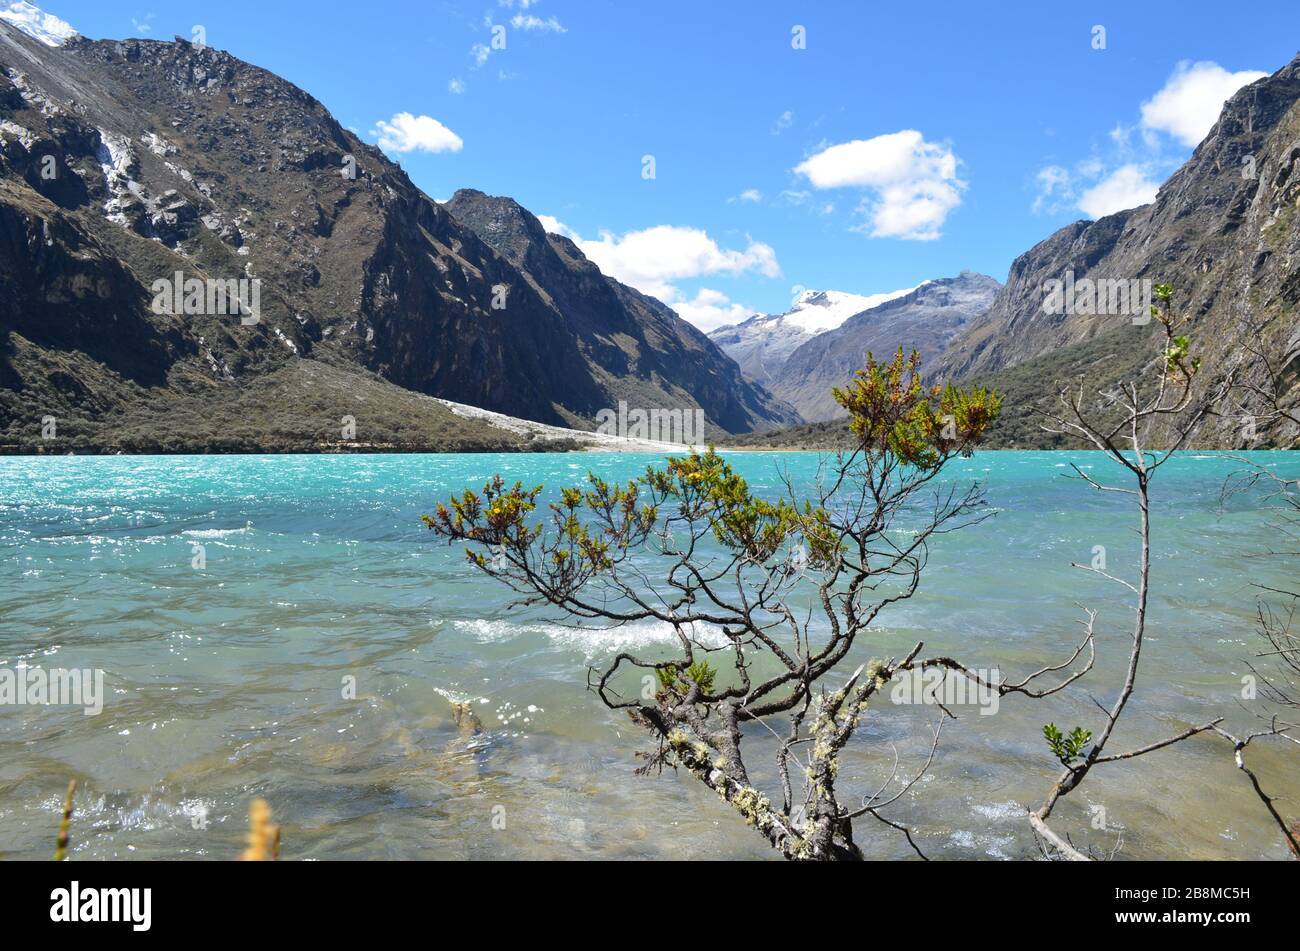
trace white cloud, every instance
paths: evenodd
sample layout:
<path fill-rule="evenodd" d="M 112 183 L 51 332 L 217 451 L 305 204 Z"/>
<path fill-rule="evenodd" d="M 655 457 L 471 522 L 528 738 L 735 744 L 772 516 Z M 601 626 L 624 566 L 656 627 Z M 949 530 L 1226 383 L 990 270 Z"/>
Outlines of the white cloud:
<path fill-rule="evenodd" d="M 1068 196 L 1072 199 L 1073 180 L 1070 171 L 1058 165 L 1051 165 L 1040 170 L 1036 177 L 1038 192 L 1032 207 L 1035 214 L 1045 210 L 1058 211 L 1061 199 Z"/>
<path fill-rule="evenodd" d="M 1117 169 L 1096 185 L 1083 192 L 1078 203 L 1080 209 L 1093 218 L 1100 218 L 1113 213 L 1147 204 L 1154 200 L 1158 191 L 1159 183 L 1150 179 L 1144 169 L 1134 164 L 1127 164 Z"/>
<path fill-rule="evenodd" d="M 463 140 L 439 121 L 426 115 L 415 116 L 407 112 L 394 114 L 390 121 L 379 120 L 370 134 L 378 137 L 378 146 L 388 152 L 407 153 L 418 150 L 436 153 L 448 151 L 459 152 L 463 146 Z"/>
<path fill-rule="evenodd" d="M 701 288 L 693 299 L 680 298 L 663 302 L 670 306 L 684 319 L 706 333 L 723 326 L 742 322 L 754 314 L 753 309 L 733 301 L 726 295 L 716 290 L 708 288 Z"/>
<path fill-rule="evenodd" d="M 509 20 L 510 25 L 518 31 L 564 34 L 568 31 L 554 15 L 544 19 L 527 12 L 541 0 L 498 0 L 498 6 L 511 10 L 518 10 Z M 505 49 L 506 31 L 504 26 L 494 23 L 491 12 L 484 14 L 483 25 L 492 35 L 491 45 L 481 42 L 473 44 L 470 51 L 473 62 L 472 69 L 478 69 L 484 66 L 493 54 Z M 502 71 L 498 74 L 501 80 L 513 79 L 517 74 Z"/>
<path fill-rule="evenodd" d="M 794 169 L 818 189 L 862 187 L 873 193 L 860 208 L 869 220 L 869 233 L 874 237 L 895 237 L 913 240 L 932 240 L 939 237 L 947 215 L 961 203 L 961 192 L 967 185 L 957 177 L 959 159 L 947 146 L 925 141 L 921 133 L 913 129 L 831 146 L 810 157 Z"/>
<path fill-rule="evenodd" d="M 1231 73 L 1216 63 L 1207 61 L 1193 63 L 1184 61 L 1179 63 L 1163 88 L 1141 106 L 1141 124 L 1145 129 L 1166 132 L 1185 146 L 1194 147 L 1202 141 L 1219 117 L 1225 102 L 1240 88 L 1267 75 L 1263 72 L 1247 70 Z"/>
<path fill-rule="evenodd" d="M 464 93 L 466 89 L 466 85 L 462 79 L 454 78 L 448 82 L 448 89 L 450 93 L 458 95 Z"/>
<path fill-rule="evenodd" d="M 762 201 L 763 195 L 759 189 L 751 188 L 742 192 L 738 195 L 728 199 L 728 203 L 744 202 L 747 203 L 757 203 Z"/>
<path fill-rule="evenodd" d="M 951 179 L 955 177 L 956 157 L 947 149 L 924 141 L 922 134 L 913 130 L 903 131 L 828 147 L 796 167 L 795 171 L 807 177 L 814 187 L 822 189 L 850 186 L 885 187 L 921 176 Z"/>
<path fill-rule="evenodd" d="M 734 277 L 749 273 L 776 278 L 782 274 L 774 249 L 767 244 L 750 239 L 744 250 L 724 249 L 702 229 L 662 225 L 618 235 L 603 231 L 598 239 L 587 239 L 552 216 L 538 215 L 547 232 L 567 236 L 605 274 L 660 300 L 701 329 L 708 330 L 752 316 L 753 311 L 731 301 L 720 291 L 701 288 L 692 299 L 676 287 L 674 282 L 714 275 Z"/>
<path fill-rule="evenodd" d="M 771 131 L 772 135 L 779 135 L 784 131 L 792 126 L 794 118 L 794 113 L 789 110 L 785 110 L 777 119 L 773 124 Z"/>
<path fill-rule="evenodd" d="M 544 20 L 530 14 L 517 14 L 511 18 L 511 25 L 518 29 L 529 31 L 535 31 L 565 33 L 567 31 L 554 16 L 548 18 Z"/>
<path fill-rule="evenodd" d="M 1163 87 L 1141 105 L 1138 124 L 1119 123 L 1107 134 L 1112 146 L 1103 154 L 1094 153 L 1070 168 L 1055 164 L 1044 167 L 1037 173 L 1033 211 L 1055 214 L 1078 208 L 1093 219 L 1154 201 L 1160 184 L 1186 159 L 1184 149 L 1198 145 L 1217 121 L 1225 101 L 1243 86 L 1267 75 L 1257 71 L 1229 72 L 1215 63 L 1182 61 L 1177 66 Z"/>
<path fill-rule="evenodd" d="M 604 231 L 598 240 L 580 240 L 578 244 L 585 254 L 607 274 L 653 296 L 676 296 L 675 292 L 667 290 L 672 281 L 716 274 L 738 275 L 749 272 L 775 278 L 781 274 L 774 250 L 769 245 L 751 240 L 743 251 L 722 248 L 702 229 L 661 225 L 617 236 Z"/>
<path fill-rule="evenodd" d="M 1088 217 L 1097 218 L 1149 203 L 1155 199 L 1160 185 L 1178 163 L 1166 159 L 1149 157 L 1126 161 L 1116 159 L 1109 163 L 1094 156 L 1077 163 L 1072 169 L 1057 165 L 1049 165 L 1039 170 L 1035 178 L 1037 194 L 1031 206 L 1034 213 L 1061 214 L 1082 210 Z"/>
<path fill-rule="evenodd" d="M 552 216 L 542 214 L 537 216 L 545 231 L 565 237 L 576 242 L 581 239 L 579 234 L 575 231 Z"/>

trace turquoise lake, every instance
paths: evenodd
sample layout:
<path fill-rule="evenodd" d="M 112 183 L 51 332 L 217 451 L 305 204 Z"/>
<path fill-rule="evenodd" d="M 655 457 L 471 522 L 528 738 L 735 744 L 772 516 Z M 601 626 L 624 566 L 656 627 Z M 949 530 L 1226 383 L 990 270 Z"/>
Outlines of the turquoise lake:
<path fill-rule="evenodd" d="M 0 705 L 0 859 L 48 859 L 68 779 L 80 780 L 71 858 L 233 858 L 241 850 L 249 799 L 262 795 L 272 803 L 287 859 L 773 857 L 763 841 L 689 774 L 637 777 L 635 752 L 649 748 L 645 734 L 586 690 L 587 673 L 623 649 L 671 652 L 670 629 L 647 623 L 609 630 L 568 626 L 554 611 L 511 607 L 512 593 L 484 576 L 419 522 L 441 500 L 494 474 L 550 487 L 578 482 L 589 468 L 607 478 L 630 479 L 656 459 L 641 454 L 0 458 L 0 667 L 95 668 L 106 671 L 104 712 Z M 1057 771 L 1040 735 L 1044 722 L 1095 727 L 1120 683 L 1132 621 L 1125 590 L 1073 567 L 1104 545 L 1110 572 L 1131 578 L 1138 547 L 1133 503 L 1063 477 L 1072 461 L 1100 479 L 1120 479 L 1118 468 L 1092 453 L 986 452 L 954 465 L 947 479 L 983 482 L 994 518 L 936 540 L 919 595 L 883 614 L 850 659 L 904 655 L 915 642 L 1011 677 L 1059 660 L 1079 638 L 1082 604 L 1099 610 L 1097 668 L 1070 691 L 1041 702 L 1008 697 L 992 717 L 956 710 L 933 769 L 888 815 L 910 825 L 931 858 L 1027 858 L 1038 854 L 1022 806 L 1039 802 Z M 1240 700 L 1242 678 L 1260 644 L 1253 625 L 1259 585 L 1295 584 L 1294 562 L 1259 556 L 1278 542 L 1263 491 L 1220 499 L 1223 481 L 1243 464 L 1222 454 L 1186 452 L 1161 470 L 1154 484 L 1154 564 L 1150 630 L 1137 690 L 1113 749 L 1137 747 L 1219 714 L 1244 731 L 1258 709 Z M 1222 740 L 1198 738 L 1138 760 L 1098 769 L 1058 810 L 1054 825 L 1080 842 L 1110 848 L 1122 832 L 1121 858 L 1286 858 L 1286 852 Z M 868 791 L 889 775 L 897 750 L 904 775 L 925 759 L 934 708 L 883 705 L 873 709 L 845 759 L 838 785 Z M 785 469 L 797 485 L 811 484 L 816 455 L 752 453 L 729 458 L 760 492 L 778 494 Z M 1300 777 L 1281 752 L 1261 744 L 1251 763 L 1293 813 Z M 872 858 L 910 858 L 913 853 L 892 829 L 862 824 L 856 840 Z M 486 731 L 470 744 L 458 735 L 450 702 L 471 702 Z M 1300 455 L 1250 454 L 1282 477 L 1300 478 Z M 1091 829 L 1094 806 L 1104 809 L 1107 830 Z M 347 677 L 355 677 L 356 699 L 344 698 Z"/>

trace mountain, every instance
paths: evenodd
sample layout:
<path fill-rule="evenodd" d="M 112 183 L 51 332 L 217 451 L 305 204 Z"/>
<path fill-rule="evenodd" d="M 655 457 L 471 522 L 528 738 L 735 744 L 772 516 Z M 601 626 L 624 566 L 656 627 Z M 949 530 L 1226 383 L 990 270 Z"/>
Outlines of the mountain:
<path fill-rule="evenodd" d="M 320 103 L 298 87 L 219 50 L 185 41 L 89 41 L 16 4 L 0 24 L 0 447 L 110 449 L 313 448 L 339 440 L 341 418 L 353 418 L 358 442 L 411 449 L 472 445 L 484 433 L 427 395 L 548 424 L 589 428 L 599 412 L 625 400 L 636 407 L 703 410 L 712 429 L 743 431 L 795 420 L 793 412 L 741 377 L 733 362 L 665 307 L 606 279 L 570 245 L 530 233 L 531 248 L 499 248 L 416 188 L 399 166 L 340 126 Z M 59 442 L 42 440 L 45 418 L 57 421 Z M 472 218 L 467 197 L 456 206 Z"/>
<path fill-rule="evenodd" d="M 838 327 L 851 316 L 911 292 L 914 288 L 887 293 L 865 296 L 836 291 L 804 291 L 791 309 L 781 314 L 758 314 L 737 325 L 726 325 L 710 333 L 709 338 L 737 363 L 748 378 L 764 385 L 770 384 L 788 357 L 800 346 L 819 334 Z"/>
<path fill-rule="evenodd" d="M 491 197 L 472 189 L 461 189 L 443 207 L 522 273 L 536 291 L 563 315 L 580 351 L 608 392 L 632 406 L 701 406 L 715 424 L 732 433 L 796 421 L 796 416 L 742 376 L 740 368 L 707 337 L 660 302 L 602 274 L 569 238 L 547 233 L 537 218 L 511 198 Z"/>
<path fill-rule="evenodd" d="M 1014 261 L 1006 284 L 987 314 L 960 333 L 933 368 L 939 378 L 983 380 L 1007 392 L 1002 428 L 1012 427 L 1019 445 L 1042 439 L 1036 431 L 1037 409 L 1054 398 L 1058 388 L 1084 378 L 1090 391 L 1102 391 L 1145 372 L 1158 357 L 1157 324 L 1144 320 L 1142 306 L 1105 306 L 1101 316 L 1092 305 L 1062 308 L 1050 299 L 1057 282 L 1120 281 L 1139 291 L 1159 282 L 1175 286 L 1174 308 L 1191 320 L 1185 329 L 1203 362 L 1200 385 L 1207 385 L 1240 358 L 1247 344 L 1270 354 L 1291 407 L 1300 399 L 1300 328 L 1296 316 L 1300 297 L 1300 55 L 1280 71 L 1241 89 L 1225 105 L 1218 121 L 1187 162 L 1160 188 L 1154 203 L 1095 220 L 1071 223 Z M 1194 436 L 1200 446 L 1234 447 L 1251 444 L 1242 416 L 1259 410 L 1245 394 L 1239 393 Z M 1295 425 L 1260 417 L 1259 434 L 1275 444 L 1290 444 L 1297 436 Z M 1253 359 L 1242 366 L 1246 383 L 1261 387 L 1267 380 Z"/>
<path fill-rule="evenodd" d="M 850 317 L 840 325 L 808 339 L 789 354 L 768 384 L 772 392 L 795 407 L 806 421 L 815 422 L 836 418 L 844 414 L 830 393 L 833 387 L 845 385 L 862 365 L 868 352 L 887 360 L 901 347 L 920 351 L 923 371 L 969 323 L 981 317 L 990 308 L 1001 287 L 997 279 L 967 271 L 953 278 L 928 281 L 909 292 Z"/>
<path fill-rule="evenodd" d="M 0 19 L 9 23 L 48 46 L 58 46 L 77 35 L 77 31 L 69 24 L 57 17 L 43 11 L 25 0 L 18 0 L 0 8 Z"/>

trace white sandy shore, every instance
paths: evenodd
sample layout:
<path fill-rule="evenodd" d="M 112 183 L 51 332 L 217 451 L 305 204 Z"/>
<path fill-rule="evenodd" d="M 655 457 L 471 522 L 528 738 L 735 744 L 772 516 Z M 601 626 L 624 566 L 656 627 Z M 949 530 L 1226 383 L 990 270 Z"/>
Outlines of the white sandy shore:
<path fill-rule="evenodd" d="M 583 445 L 586 451 L 599 452 L 637 452 L 663 454 L 670 453 L 682 453 L 692 449 L 705 450 L 706 446 L 688 446 L 683 444 L 624 438 L 605 434 L 552 426 L 518 418 L 443 399 L 436 400 L 462 418 L 477 420 L 510 433 L 551 440 L 568 439 Z"/>

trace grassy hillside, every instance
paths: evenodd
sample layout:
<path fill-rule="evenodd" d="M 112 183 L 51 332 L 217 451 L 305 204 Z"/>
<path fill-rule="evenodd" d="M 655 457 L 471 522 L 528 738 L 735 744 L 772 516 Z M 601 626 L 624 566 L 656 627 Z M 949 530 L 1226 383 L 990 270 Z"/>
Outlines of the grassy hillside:
<path fill-rule="evenodd" d="M 575 447 L 566 443 L 535 440 L 455 415 L 441 403 L 365 374 L 315 361 L 301 361 L 276 372 L 233 386 L 220 386 L 196 373 L 179 398 L 176 386 L 150 394 L 117 380 L 124 399 L 105 405 L 103 386 L 81 401 L 66 387 L 47 393 L 0 390 L 0 453 L 165 453 L 412 451 L 461 452 L 561 451 Z M 66 368 L 41 380 L 74 380 L 93 369 L 72 359 Z M 57 439 L 42 439 L 42 419 L 54 416 Z M 355 421 L 355 438 L 344 439 L 345 417 Z"/>

